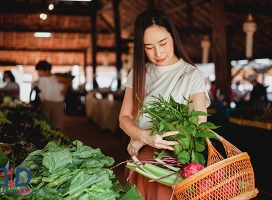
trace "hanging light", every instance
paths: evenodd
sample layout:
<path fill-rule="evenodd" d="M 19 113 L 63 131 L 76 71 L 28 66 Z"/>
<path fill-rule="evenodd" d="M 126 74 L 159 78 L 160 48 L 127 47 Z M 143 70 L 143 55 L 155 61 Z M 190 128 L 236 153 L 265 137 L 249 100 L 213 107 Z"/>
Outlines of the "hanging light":
<path fill-rule="evenodd" d="M 45 20 L 47 18 L 47 14 L 41 13 L 40 16 L 41 19 Z"/>
<path fill-rule="evenodd" d="M 38 37 L 47 38 L 51 37 L 51 33 L 49 32 L 35 32 L 34 35 L 34 37 Z"/>
<path fill-rule="evenodd" d="M 49 10 L 53 10 L 54 8 L 54 4 L 49 4 L 48 8 Z"/>
<path fill-rule="evenodd" d="M 245 54 L 248 59 L 252 58 L 253 52 L 252 54 L 253 50 L 253 37 L 254 33 L 257 29 L 257 25 L 253 20 L 253 18 L 251 14 L 248 14 L 247 20 L 243 25 L 243 29 L 246 34 L 246 50 Z"/>

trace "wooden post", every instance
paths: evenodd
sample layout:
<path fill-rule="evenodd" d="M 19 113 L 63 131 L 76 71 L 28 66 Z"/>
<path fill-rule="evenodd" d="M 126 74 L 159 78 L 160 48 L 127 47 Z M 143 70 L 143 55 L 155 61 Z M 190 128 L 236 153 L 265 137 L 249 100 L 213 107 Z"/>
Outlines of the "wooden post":
<path fill-rule="evenodd" d="M 122 43 L 120 34 L 120 30 L 119 7 L 119 0 L 115 0 L 113 1 L 114 13 L 115 28 L 116 44 L 116 65 L 117 73 L 118 83 L 118 87 L 116 88 L 120 88 L 121 86 L 121 73 L 120 73 L 122 66 L 121 56 L 122 52 Z"/>
<path fill-rule="evenodd" d="M 86 71 L 87 65 L 87 50 L 85 50 L 84 53 L 84 67 L 83 65 L 84 69 L 84 78 L 85 76 L 84 88 L 85 88 L 87 80 L 87 75 Z"/>
<path fill-rule="evenodd" d="M 91 21 L 92 33 L 91 31 L 92 38 L 91 36 L 92 42 L 92 59 L 93 75 L 93 85 L 95 85 L 95 79 L 97 63 L 96 59 L 97 51 L 97 47 L 96 40 L 97 42 L 96 27 L 96 1 L 92 1 L 90 4 L 91 8 Z"/>
<path fill-rule="evenodd" d="M 229 105 L 231 97 L 231 77 L 230 62 L 228 58 L 227 51 L 227 38 L 226 33 L 225 16 L 224 1 L 220 0 L 212 0 L 211 3 L 211 7 L 212 7 L 211 11 L 213 19 L 212 36 L 212 45 L 213 59 L 215 66 L 215 75 L 216 79 L 215 82 L 217 87 L 220 91 L 220 94 L 225 96 L 225 99 L 227 103 L 227 105 Z"/>

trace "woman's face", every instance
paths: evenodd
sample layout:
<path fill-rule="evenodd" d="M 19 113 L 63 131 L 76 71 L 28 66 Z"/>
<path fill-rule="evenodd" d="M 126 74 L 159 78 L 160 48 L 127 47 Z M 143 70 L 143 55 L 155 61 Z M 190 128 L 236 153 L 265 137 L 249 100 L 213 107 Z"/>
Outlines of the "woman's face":
<path fill-rule="evenodd" d="M 43 70 L 39 69 L 37 70 L 39 77 L 50 77 L 51 75 L 50 71 L 48 70 Z"/>
<path fill-rule="evenodd" d="M 157 26 L 152 26 L 148 28 L 147 28 L 144 33 L 144 44 L 145 52 L 149 60 L 158 66 L 170 65 L 178 61 L 177 57 L 174 53 L 174 42 L 172 37 L 170 33 L 164 28 Z"/>
<path fill-rule="evenodd" d="M 6 82 L 10 82 L 11 81 L 8 73 L 4 73 L 4 81 Z"/>

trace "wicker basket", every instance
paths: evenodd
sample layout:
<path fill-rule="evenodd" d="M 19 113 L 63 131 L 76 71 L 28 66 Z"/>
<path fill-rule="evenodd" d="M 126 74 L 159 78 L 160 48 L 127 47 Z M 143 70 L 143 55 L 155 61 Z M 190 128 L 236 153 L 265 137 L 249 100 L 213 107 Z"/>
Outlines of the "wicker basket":
<path fill-rule="evenodd" d="M 242 152 L 234 146 L 219 135 L 215 133 L 220 141 L 221 141 L 225 149 L 228 158 L 224 159 L 224 158 L 214 147 L 207 138 L 208 146 L 208 158 L 207 167 L 193 175 L 187 178 L 183 181 L 174 187 L 174 193 L 178 200 L 230 200 L 248 200 L 258 195 L 258 191 L 255 187 L 255 183 L 254 172 L 251 164 L 249 155 L 245 152 Z"/>

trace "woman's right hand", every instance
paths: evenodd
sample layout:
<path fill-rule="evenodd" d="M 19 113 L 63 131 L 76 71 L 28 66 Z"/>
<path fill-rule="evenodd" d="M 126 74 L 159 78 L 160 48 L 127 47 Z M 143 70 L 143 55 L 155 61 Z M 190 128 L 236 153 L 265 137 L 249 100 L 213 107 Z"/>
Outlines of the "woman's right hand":
<path fill-rule="evenodd" d="M 164 137 L 171 136 L 175 135 L 179 133 L 179 131 L 169 131 L 171 132 L 166 132 L 163 134 L 162 135 L 156 134 L 152 136 L 149 136 L 149 135 L 145 138 L 144 142 L 149 145 L 157 149 L 166 149 L 174 151 L 173 145 L 180 144 L 176 141 L 170 141 L 164 140 Z"/>

